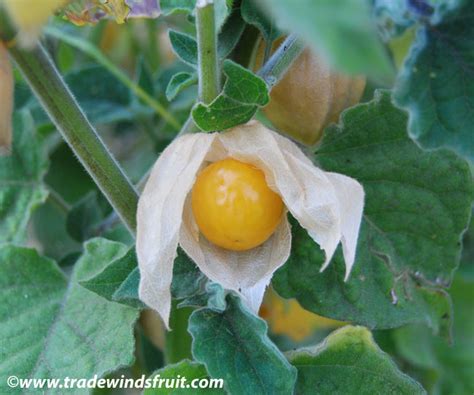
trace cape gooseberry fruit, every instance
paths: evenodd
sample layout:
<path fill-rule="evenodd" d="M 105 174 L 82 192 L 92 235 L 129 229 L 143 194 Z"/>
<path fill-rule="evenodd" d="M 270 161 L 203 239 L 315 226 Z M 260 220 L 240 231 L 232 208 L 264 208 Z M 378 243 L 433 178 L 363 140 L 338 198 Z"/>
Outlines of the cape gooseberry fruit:
<path fill-rule="evenodd" d="M 270 102 L 263 110 L 266 116 L 278 130 L 307 145 L 313 145 L 319 141 L 326 126 L 331 123 L 337 121 L 341 112 L 359 101 L 365 87 L 366 80 L 363 76 L 353 77 L 345 76 L 330 69 L 323 59 L 310 49 L 305 49 L 301 55 L 297 58 L 285 75 L 271 91 Z M 256 59 L 256 69 L 261 68 L 265 44 L 263 38 L 259 44 Z M 277 49 L 285 38 L 280 38 L 273 43 L 272 52 Z"/>
<path fill-rule="evenodd" d="M 244 163 L 231 158 L 227 158 L 213 163 L 200 172 L 193 187 L 191 199 L 194 217 L 201 232 L 209 241 L 220 247 L 235 251 L 249 250 L 265 242 L 274 232 L 281 220 L 284 208 L 281 197 L 268 187 L 263 172 L 250 164 Z"/>

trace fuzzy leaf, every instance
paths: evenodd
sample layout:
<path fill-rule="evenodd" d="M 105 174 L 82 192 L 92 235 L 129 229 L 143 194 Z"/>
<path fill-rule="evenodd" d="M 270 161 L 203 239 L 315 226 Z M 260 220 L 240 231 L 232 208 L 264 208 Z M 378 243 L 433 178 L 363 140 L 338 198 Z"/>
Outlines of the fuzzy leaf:
<path fill-rule="evenodd" d="M 231 14 L 224 24 L 220 33 L 218 37 L 218 55 L 220 60 L 224 60 L 232 51 L 238 43 L 241 37 L 246 26 L 245 21 L 242 19 L 241 14 L 238 9 Z"/>
<path fill-rule="evenodd" d="M 183 361 L 173 365 L 169 365 L 164 368 L 157 371 L 149 378 L 153 380 L 153 377 L 158 376 L 163 379 L 174 379 L 179 376 L 186 377 L 185 388 L 179 388 L 169 389 L 161 388 L 147 389 L 144 391 L 144 395 L 157 395 L 161 394 L 172 395 L 185 395 L 190 393 L 191 382 L 195 379 L 209 379 L 208 374 L 204 365 L 187 360 Z M 209 389 L 211 388 L 203 389 L 193 388 L 192 390 L 193 394 L 209 394 L 214 395 L 221 394 L 225 394 L 224 390 L 220 389 Z"/>
<path fill-rule="evenodd" d="M 98 228 L 99 223 L 103 220 L 106 213 L 106 207 L 104 207 L 99 203 L 97 193 L 94 190 L 85 196 L 72 207 L 67 217 L 66 226 L 68 232 L 74 240 L 82 242 L 94 236 Z"/>
<path fill-rule="evenodd" d="M 348 395 L 371 394 L 391 394 L 404 395 L 426 394 L 424 390 L 418 383 L 408 376 L 400 372 L 389 356 L 380 350 L 374 341 L 370 332 L 366 328 L 346 326 L 328 336 L 323 343 L 313 348 L 295 351 L 289 354 L 290 362 L 298 368 L 298 380 L 295 393 L 300 394 L 317 393 L 321 395 L 329 395 L 340 394 Z"/>
<path fill-rule="evenodd" d="M 292 393 L 297 373 L 267 336 L 267 327 L 264 321 L 250 313 L 236 296 L 230 295 L 226 298 L 228 303 L 226 310 L 221 312 L 208 308 L 200 309 L 192 314 L 189 323 L 189 330 L 193 337 L 193 354 L 197 361 L 205 364 L 211 377 L 224 379 L 226 391 L 237 394 L 246 394 L 250 393 L 261 394 L 269 393 L 288 394 Z"/>
<path fill-rule="evenodd" d="M 425 328 L 421 326 L 408 326 L 397 330 L 393 334 L 397 350 L 404 360 L 421 369 L 433 370 L 437 372 L 435 386 L 431 393 L 469 394 L 474 392 L 474 339 L 472 335 L 474 331 L 474 318 L 472 314 L 472 308 L 474 301 L 474 281 L 457 276 L 450 291 L 453 300 L 454 308 L 453 344 L 449 344 L 443 339 L 435 337 Z"/>
<path fill-rule="evenodd" d="M 267 104 L 269 100 L 268 89 L 264 81 L 250 71 L 235 63 L 227 59 L 224 63 L 223 70 L 227 78 L 223 91 L 211 104 L 207 105 L 200 103 L 196 104 L 192 111 L 193 118 L 197 126 L 204 131 L 217 131 L 227 129 L 244 123 L 251 119 L 259 107 Z"/>
<path fill-rule="evenodd" d="M 132 97 L 129 90 L 111 74 L 108 70 L 101 66 L 94 65 L 75 70 L 67 74 L 65 78 L 66 82 L 78 101 L 90 121 L 96 124 L 102 124 L 132 119 L 136 114 L 131 109 L 131 101 Z M 35 98 L 30 105 L 37 125 L 51 124 L 51 121 Z"/>
<path fill-rule="evenodd" d="M 303 229 L 295 225 L 291 260 L 276 274 L 274 285 L 281 295 L 288 298 L 295 297 L 306 309 L 332 318 L 359 323 L 372 328 L 389 328 L 411 323 L 423 323 L 446 334 L 450 308 L 449 301 L 442 287 L 448 285 L 459 262 L 461 236 L 468 223 L 474 191 L 469 168 L 466 162 L 449 151 L 423 152 L 406 134 L 407 115 L 392 105 L 388 92 L 378 92 L 374 101 L 356 107 L 345 112 L 340 125 L 329 128 L 316 154 L 316 159 L 324 170 L 341 173 L 357 179 L 364 187 L 366 200 L 355 265 L 349 281 L 344 283 L 344 267 L 341 253 L 337 254 L 335 261 L 324 273 L 318 275 L 323 259 L 322 254 Z"/>
<path fill-rule="evenodd" d="M 197 43 L 195 39 L 189 35 L 173 30 L 169 30 L 169 38 L 173 49 L 176 55 L 185 63 L 191 66 L 196 67 L 197 63 L 198 52 Z"/>
<path fill-rule="evenodd" d="M 348 74 L 366 74 L 371 77 L 381 80 L 386 80 L 393 76 L 393 69 L 383 46 L 377 37 L 376 29 L 371 16 L 369 1 L 365 0 L 318 0 L 300 0 L 297 5 L 291 0 L 280 0 L 275 2 L 266 0 L 267 8 L 273 12 L 279 27 L 299 34 L 305 39 L 337 69 Z"/>
<path fill-rule="evenodd" d="M 461 262 L 461 266 L 460 268 L 464 275 L 474 280 L 474 212 L 471 216 L 471 220 L 470 225 L 463 238 L 463 246 Z"/>
<path fill-rule="evenodd" d="M 174 13 L 180 13 L 178 12 L 188 13 L 192 13 L 195 6 L 196 0 L 160 0 L 161 9 L 164 15 L 170 15 Z"/>
<path fill-rule="evenodd" d="M 139 299 L 138 290 L 140 275 L 138 268 L 136 253 L 134 247 L 129 249 L 127 253 L 109 262 L 99 274 L 79 283 L 84 287 L 108 300 L 140 308 L 146 307 Z M 191 297 L 198 293 L 202 293 L 201 284 L 205 278 L 194 263 L 189 259 L 180 248 L 174 264 L 173 272 L 172 295 L 178 299 L 183 299 Z"/>
<path fill-rule="evenodd" d="M 35 135 L 35 127 L 32 117 L 26 112 L 16 113 L 13 118 L 13 144 L 8 155 L 0 155 L 0 243 L 5 242 L 21 243 L 24 239 L 29 219 L 34 209 L 44 202 L 47 196 L 47 191 L 42 182 L 48 167 L 48 161 L 44 153 L 40 142 Z"/>
<path fill-rule="evenodd" d="M 468 1 L 457 12 L 453 12 L 438 25 L 426 25 L 419 28 L 415 42 L 396 82 L 394 96 L 397 104 L 410 112 L 409 134 L 422 146 L 428 148 L 448 147 L 458 152 L 471 160 L 474 160 L 474 134 L 472 126 L 474 122 L 474 83 L 472 77 L 474 73 L 474 59 L 472 55 L 474 48 L 474 2 Z"/>
<path fill-rule="evenodd" d="M 160 6 L 164 15 L 170 15 L 176 13 L 183 13 L 191 15 L 194 14 L 196 4 L 196 0 L 161 0 Z M 215 14 L 217 32 L 221 30 L 220 29 L 225 22 L 232 7 L 233 0 L 214 0 Z"/>
<path fill-rule="evenodd" d="M 276 27 L 272 17 L 268 15 L 266 15 L 261 4 L 255 0 L 243 0 L 241 7 L 242 18 L 249 24 L 253 25 L 258 28 L 261 33 L 266 41 L 269 42 L 273 41 L 278 38 L 281 34 L 280 30 Z"/>
<path fill-rule="evenodd" d="M 125 279 L 113 293 L 111 299 L 116 302 L 132 306 L 141 309 L 147 307 L 139 299 L 138 290 L 140 278 L 140 274 L 138 269 L 136 266 L 129 274 Z"/>
<path fill-rule="evenodd" d="M 197 83 L 197 75 L 194 73 L 183 72 L 179 72 L 172 77 L 166 89 L 166 96 L 168 101 L 172 101 L 180 92 L 189 87 Z"/>
<path fill-rule="evenodd" d="M 224 60 L 232 51 L 235 47 L 240 39 L 245 27 L 245 23 L 238 10 L 233 12 L 224 25 L 218 36 L 218 44 L 217 53 L 220 60 Z M 171 30 L 169 32 L 169 37 L 174 51 L 179 58 L 185 63 L 195 68 L 197 67 L 198 61 L 198 52 L 197 43 L 194 37 L 183 33 Z"/>
<path fill-rule="evenodd" d="M 116 259 L 109 261 L 107 266 L 97 275 L 93 277 L 81 282 L 80 285 L 97 294 L 110 301 L 113 301 L 113 296 L 117 290 L 118 290 L 131 274 L 137 266 L 137 260 L 134 246 L 125 253 L 121 255 L 118 255 Z"/>
<path fill-rule="evenodd" d="M 75 266 L 74 271 L 69 282 L 54 262 L 40 256 L 33 250 L 6 245 L 0 249 L 0 335 L 2 342 L 0 349 L 0 393 L 12 393 L 12 389 L 6 387 L 6 378 L 11 375 L 16 375 L 21 378 L 53 378 L 57 379 L 66 377 L 91 378 L 96 374 L 102 376 L 120 367 L 130 365 L 133 361 L 134 344 L 133 325 L 138 316 L 137 310 L 109 302 L 80 286 L 79 282 L 97 274 L 111 261 L 124 253 L 126 249 L 124 245 L 101 239 L 95 239 L 86 244 L 84 253 Z M 51 391 L 47 393 L 64 393 L 61 389 L 56 392 Z M 16 393 L 22 393 L 19 387 Z"/>

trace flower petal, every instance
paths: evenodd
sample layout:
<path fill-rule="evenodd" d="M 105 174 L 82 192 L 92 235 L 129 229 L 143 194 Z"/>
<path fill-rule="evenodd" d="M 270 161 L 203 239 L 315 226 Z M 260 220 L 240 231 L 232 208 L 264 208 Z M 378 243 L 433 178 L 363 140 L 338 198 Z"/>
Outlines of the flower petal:
<path fill-rule="evenodd" d="M 241 294 L 248 305 L 256 312 L 260 306 L 265 288 L 268 284 L 274 272 L 286 262 L 289 256 L 291 247 L 291 235 L 289 223 L 285 215 L 273 235 L 262 245 L 247 251 L 231 251 L 217 246 L 211 243 L 200 233 L 192 213 L 191 199 L 189 197 L 185 205 L 180 238 L 180 244 L 183 249 L 209 279 L 220 284 L 226 289 L 233 290 Z"/>
<path fill-rule="evenodd" d="M 341 239 L 341 221 L 338 200 L 333 185 L 324 172 L 316 167 L 292 141 L 274 132 L 257 122 L 249 122 L 248 124 L 237 127 L 219 135 L 219 140 L 228 155 L 242 161 L 253 164 L 264 171 L 268 185 L 276 192 L 280 194 L 287 208 L 292 214 L 326 253 L 326 259 L 325 266 L 330 261 Z"/>
<path fill-rule="evenodd" d="M 348 279 L 354 263 L 358 237 L 360 227 L 362 218 L 364 203 L 364 191 L 362 185 L 352 178 L 336 173 L 325 173 L 334 186 L 339 203 L 342 221 L 341 226 L 342 237 L 341 238 L 345 263 L 346 267 L 345 282 Z M 321 269 L 324 270 L 324 265 Z"/>
<path fill-rule="evenodd" d="M 137 254 L 141 277 L 139 291 L 140 299 L 159 313 L 168 328 L 171 299 L 170 287 L 172 278 L 174 260 L 176 256 L 184 204 L 187 196 L 195 181 L 196 176 L 215 138 L 216 134 L 206 134 L 198 133 L 180 137 L 167 147 L 155 164 L 139 202 L 137 214 Z"/>

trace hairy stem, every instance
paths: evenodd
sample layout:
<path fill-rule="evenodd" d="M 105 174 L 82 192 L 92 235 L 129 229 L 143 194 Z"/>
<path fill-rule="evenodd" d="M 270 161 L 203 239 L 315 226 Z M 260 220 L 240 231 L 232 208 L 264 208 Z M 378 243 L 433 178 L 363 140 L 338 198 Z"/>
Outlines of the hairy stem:
<path fill-rule="evenodd" d="M 284 41 L 270 58 L 257 73 L 260 77 L 264 79 L 270 89 L 277 84 L 277 82 L 281 79 L 292 64 L 302 52 L 304 48 L 304 43 L 293 34 L 290 34 Z"/>
<path fill-rule="evenodd" d="M 217 96 L 220 90 L 217 50 L 217 36 L 215 22 L 215 14 L 213 0 L 198 0 L 196 7 L 196 22 L 198 49 L 198 62 L 199 84 L 199 98 L 203 103 L 208 104 L 212 102 Z"/>
<path fill-rule="evenodd" d="M 80 161 L 126 225 L 132 234 L 135 234 L 136 224 L 136 209 L 138 201 L 138 195 L 135 189 L 82 111 L 58 72 L 49 56 L 42 46 L 38 45 L 35 49 L 28 51 L 14 47 L 9 50 L 12 57 L 25 78 L 55 125 Z"/>

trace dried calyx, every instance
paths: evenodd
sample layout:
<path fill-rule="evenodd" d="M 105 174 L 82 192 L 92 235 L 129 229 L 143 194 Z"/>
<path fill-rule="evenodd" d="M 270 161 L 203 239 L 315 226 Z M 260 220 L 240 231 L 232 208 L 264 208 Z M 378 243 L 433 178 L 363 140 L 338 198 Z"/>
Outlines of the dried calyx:
<path fill-rule="evenodd" d="M 356 181 L 343 175 L 325 172 L 315 166 L 295 144 L 257 122 L 251 122 L 221 133 L 196 133 L 182 136 L 169 145 L 156 162 L 140 200 L 138 210 L 137 251 L 141 276 L 139 293 L 142 300 L 152 308 L 158 311 L 168 325 L 171 302 L 170 286 L 172 279 L 174 261 L 179 245 L 209 279 L 220 284 L 226 289 L 238 292 L 248 306 L 257 312 L 261 303 L 265 289 L 275 271 L 285 263 L 290 254 L 291 240 L 290 227 L 286 215 L 282 215 L 273 233 L 260 244 L 248 249 L 235 251 L 217 245 L 203 235 L 197 206 L 193 211 L 192 192 L 203 169 L 230 158 L 257 169 L 264 174 L 264 185 L 281 198 L 286 208 L 305 229 L 326 254 L 326 259 L 321 271 L 327 267 L 339 243 L 341 243 L 346 264 L 345 279 L 349 276 L 355 257 L 355 253 L 364 200 L 363 187 Z"/>
<path fill-rule="evenodd" d="M 296 59 L 283 78 L 271 91 L 269 104 L 263 108 L 263 112 L 278 130 L 307 145 L 314 145 L 319 141 L 326 126 L 333 122 L 337 122 L 340 114 L 343 110 L 358 103 L 364 90 L 366 81 L 363 76 L 353 77 L 344 75 L 331 69 L 322 57 L 309 49 L 305 49 L 303 53 Z M 256 69 L 261 66 L 264 52 L 265 42 L 261 39 L 256 58 Z M 282 38 L 274 42 L 272 51 L 276 50 L 283 40 Z"/>

